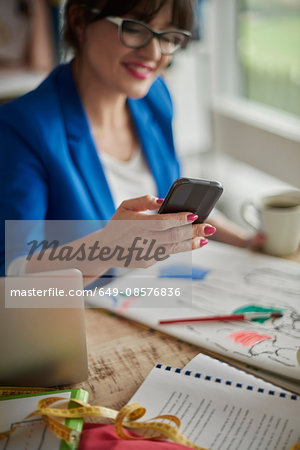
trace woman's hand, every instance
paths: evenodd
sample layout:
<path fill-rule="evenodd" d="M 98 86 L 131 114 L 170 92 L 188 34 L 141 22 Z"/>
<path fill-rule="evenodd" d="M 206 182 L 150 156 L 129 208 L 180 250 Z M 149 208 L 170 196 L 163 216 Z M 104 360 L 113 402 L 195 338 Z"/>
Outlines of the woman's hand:
<path fill-rule="evenodd" d="M 192 225 L 197 218 L 195 214 L 188 212 L 184 212 L 168 214 L 145 214 L 145 211 L 156 211 L 162 202 L 162 200 L 152 196 L 143 196 L 122 202 L 111 220 L 101 232 L 101 242 L 111 250 L 108 262 L 110 267 L 127 267 L 131 268 L 142 267 L 148 267 L 154 264 L 158 261 L 165 259 L 171 254 L 193 250 L 205 246 L 208 241 L 205 237 L 213 234 L 217 229 L 208 224 L 196 224 Z"/>
<path fill-rule="evenodd" d="M 262 247 L 266 239 L 265 235 L 261 233 L 258 233 L 251 236 L 247 239 L 245 243 L 245 247 L 255 251 L 260 250 L 261 250 Z"/>
<path fill-rule="evenodd" d="M 259 250 L 262 246 L 265 241 L 265 236 L 261 233 L 254 234 L 250 234 L 242 228 L 231 221 L 224 216 L 219 212 L 215 218 L 211 220 L 211 223 L 216 226 L 218 232 L 214 235 L 213 239 L 222 242 L 239 247 L 246 248 L 253 250 Z"/>
<path fill-rule="evenodd" d="M 42 259 L 39 251 L 34 253 L 26 265 L 26 273 L 71 269 L 76 267 L 83 273 L 85 285 L 102 276 L 110 269 L 115 267 L 136 268 L 146 268 L 166 258 L 171 254 L 193 250 L 206 245 L 208 241 L 205 237 L 214 233 L 216 229 L 208 224 L 192 224 L 198 217 L 190 212 L 185 212 L 173 214 L 145 214 L 145 211 L 157 211 L 162 201 L 152 196 L 146 196 L 124 201 L 104 228 L 64 245 L 54 249 L 58 257 L 52 258 L 53 247 L 42 250 Z M 71 251 L 73 257 L 67 257 Z"/>

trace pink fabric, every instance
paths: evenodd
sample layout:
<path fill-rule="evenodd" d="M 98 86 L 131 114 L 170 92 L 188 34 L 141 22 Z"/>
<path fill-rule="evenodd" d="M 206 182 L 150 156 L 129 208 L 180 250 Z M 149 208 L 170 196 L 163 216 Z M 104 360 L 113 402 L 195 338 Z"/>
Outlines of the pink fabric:
<path fill-rule="evenodd" d="M 164 441 L 122 440 L 115 433 L 113 425 L 102 425 L 85 423 L 83 429 L 80 442 L 79 450 L 146 450 L 186 450 L 188 447 L 178 444 Z M 129 432 L 127 432 L 130 434 L 135 435 Z"/>

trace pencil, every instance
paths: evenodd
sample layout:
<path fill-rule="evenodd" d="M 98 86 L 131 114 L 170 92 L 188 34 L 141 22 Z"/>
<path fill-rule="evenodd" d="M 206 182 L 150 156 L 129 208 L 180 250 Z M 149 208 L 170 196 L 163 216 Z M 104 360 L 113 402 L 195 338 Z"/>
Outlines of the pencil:
<path fill-rule="evenodd" d="M 171 324 L 200 322 L 221 321 L 242 321 L 262 318 L 266 319 L 273 318 L 280 318 L 283 314 L 279 312 L 274 312 L 270 313 L 246 313 L 240 314 L 224 315 L 204 317 L 186 318 L 175 319 L 161 320 L 159 322 L 160 325 Z"/>

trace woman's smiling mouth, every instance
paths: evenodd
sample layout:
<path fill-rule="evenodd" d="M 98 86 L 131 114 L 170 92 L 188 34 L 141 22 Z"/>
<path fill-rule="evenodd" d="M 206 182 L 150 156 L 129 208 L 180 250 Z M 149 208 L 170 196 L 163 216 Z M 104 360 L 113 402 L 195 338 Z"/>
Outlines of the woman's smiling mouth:
<path fill-rule="evenodd" d="M 126 63 L 123 63 L 123 65 L 130 74 L 135 77 L 139 79 L 144 79 L 148 78 L 152 75 L 154 68 L 151 66 L 136 62 L 130 62 Z"/>

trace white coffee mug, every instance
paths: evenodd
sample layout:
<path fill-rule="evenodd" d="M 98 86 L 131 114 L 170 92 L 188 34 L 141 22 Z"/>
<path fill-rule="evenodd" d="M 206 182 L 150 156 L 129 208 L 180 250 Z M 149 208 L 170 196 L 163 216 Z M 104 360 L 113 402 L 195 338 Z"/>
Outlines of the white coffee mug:
<path fill-rule="evenodd" d="M 270 255 L 283 256 L 289 255 L 297 251 L 299 247 L 300 235 L 300 190 L 293 190 L 280 193 L 273 195 L 264 196 L 259 200 L 254 202 L 249 200 L 242 205 L 241 213 L 244 220 L 248 224 L 255 230 L 262 233 L 266 236 L 266 240 L 263 246 L 263 250 Z"/>

